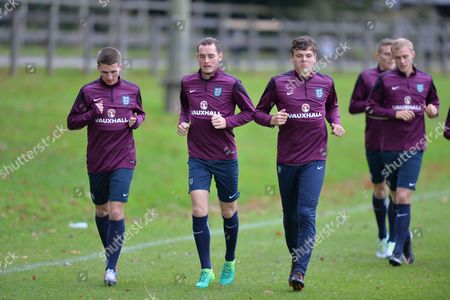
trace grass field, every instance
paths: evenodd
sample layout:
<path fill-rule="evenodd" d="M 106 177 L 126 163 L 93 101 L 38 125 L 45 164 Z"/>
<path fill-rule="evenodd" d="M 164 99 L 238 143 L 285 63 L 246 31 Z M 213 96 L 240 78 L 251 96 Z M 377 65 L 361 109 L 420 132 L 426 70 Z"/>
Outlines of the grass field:
<path fill-rule="evenodd" d="M 178 137 L 175 132 L 177 117 L 163 114 L 164 96 L 160 77 L 149 77 L 146 72 L 130 70 L 126 78 L 141 85 L 147 120 L 135 134 L 138 154 L 138 162 L 126 211 L 126 223 L 130 230 L 134 222 L 141 225 L 126 244 L 119 265 L 119 282 L 115 288 L 104 288 L 102 282 L 104 263 L 99 256 L 101 245 L 95 226 L 93 206 L 87 195 L 89 189 L 85 163 L 86 131 L 65 132 L 35 157 L 5 179 L 0 180 L 0 299 L 292 299 L 302 297 L 313 299 L 448 299 L 450 294 L 450 230 L 449 215 L 450 175 L 449 142 L 433 135 L 435 129 L 445 118 L 449 104 L 450 88 L 448 76 L 434 76 L 441 101 L 441 116 L 436 120 L 427 120 L 427 129 L 432 138 L 425 155 L 412 210 L 412 224 L 416 262 L 412 265 L 393 269 L 385 260 L 375 258 L 376 224 L 371 208 L 370 182 L 363 150 L 364 116 L 349 116 L 348 102 L 357 74 L 334 74 L 342 121 L 348 133 L 342 139 L 330 136 L 325 181 L 318 208 L 317 233 L 329 225 L 336 229 L 333 233 L 316 244 L 308 270 L 305 290 L 300 294 L 291 292 L 287 284 L 290 261 L 284 240 L 275 166 L 276 131 L 251 124 L 235 130 L 240 160 L 240 219 L 241 227 L 237 252 L 238 263 L 236 282 L 230 287 L 221 289 L 216 281 L 207 291 L 193 288 L 200 268 L 191 232 L 190 202 L 187 192 L 187 152 L 185 138 Z M 60 70 L 52 77 L 46 77 L 40 70 L 35 74 L 19 74 L 15 79 L 8 78 L 6 70 L 0 70 L 1 89 L 0 104 L 0 168 L 14 162 L 17 157 L 32 149 L 61 125 L 65 128 L 67 114 L 80 87 L 97 76 L 84 76 L 75 70 Z M 221 219 L 214 188 L 210 203 L 210 223 L 213 233 L 211 246 L 213 267 L 218 276 L 223 261 L 224 245 Z M 267 73 L 238 74 L 256 104 L 271 74 Z M 88 229 L 70 229 L 69 222 L 88 222 Z M 349 220 L 340 225 L 338 216 L 344 213 Z"/>

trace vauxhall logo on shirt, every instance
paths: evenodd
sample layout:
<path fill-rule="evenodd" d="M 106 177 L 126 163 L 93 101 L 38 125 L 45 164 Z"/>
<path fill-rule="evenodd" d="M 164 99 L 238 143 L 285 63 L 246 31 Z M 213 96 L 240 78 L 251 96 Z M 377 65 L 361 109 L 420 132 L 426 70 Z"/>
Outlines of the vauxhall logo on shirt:
<path fill-rule="evenodd" d="M 208 103 L 206 100 L 202 100 L 199 105 L 201 110 L 192 110 L 191 113 L 193 115 L 197 115 L 199 116 L 206 115 L 210 116 L 215 115 L 220 113 L 217 111 L 207 110 L 208 108 Z"/>
<path fill-rule="evenodd" d="M 98 123 L 109 124 L 128 123 L 128 119 L 126 118 L 115 118 L 116 114 L 116 110 L 114 109 L 108 109 L 107 114 L 108 118 L 99 118 L 95 119 L 95 122 Z"/>
<path fill-rule="evenodd" d="M 303 113 L 298 113 L 288 114 L 288 118 L 300 119 L 311 118 L 318 118 L 322 117 L 322 113 L 320 112 L 309 112 L 310 110 L 310 105 L 306 103 L 305 103 L 301 105 L 301 109 Z"/>
<path fill-rule="evenodd" d="M 412 97 L 408 95 L 406 96 L 405 96 L 403 100 L 404 104 L 397 105 L 393 105 L 392 108 L 395 110 L 410 110 L 421 111 L 422 109 L 420 105 L 412 104 Z"/>

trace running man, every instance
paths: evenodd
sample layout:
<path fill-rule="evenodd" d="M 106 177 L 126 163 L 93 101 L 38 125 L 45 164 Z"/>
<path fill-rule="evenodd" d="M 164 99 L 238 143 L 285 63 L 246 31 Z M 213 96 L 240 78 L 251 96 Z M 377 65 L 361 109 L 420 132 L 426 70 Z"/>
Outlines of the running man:
<path fill-rule="evenodd" d="M 310 36 L 300 36 L 292 41 L 291 54 L 291 60 L 295 69 L 271 78 L 257 106 L 255 114 L 255 120 L 258 124 L 269 127 L 279 126 L 277 160 L 277 171 L 283 210 L 283 221 L 287 246 L 292 258 L 291 270 L 288 281 L 290 286 L 296 291 L 301 291 L 304 286 L 304 278 L 313 248 L 305 245 L 314 245 L 316 210 L 324 178 L 327 147 L 327 134 L 326 120 L 330 123 L 331 133 L 337 136 L 342 136 L 345 132 L 340 121 L 337 100 L 334 83 L 331 77 L 314 71 L 318 47 L 315 41 Z M 277 107 L 278 112 L 274 115 L 269 114 L 273 107 Z"/>
<path fill-rule="evenodd" d="M 208 204 L 211 182 L 213 175 L 216 184 L 223 222 L 226 246 L 225 260 L 219 281 L 222 286 L 230 285 L 234 281 L 235 269 L 235 252 L 238 234 L 238 223 L 237 200 L 240 195 L 238 189 L 238 163 L 233 128 L 243 125 L 253 120 L 254 107 L 241 82 L 236 78 L 224 72 L 219 68 L 223 55 L 219 41 L 213 38 L 209 37 L 201 40 L 197 46 L 196 58 L 200 68 L 198 72 L 186 76 L 182 78 L 180 95 L 181 109 L 177 133 L 181 136 L 187 135 L 189 176 L 189 191 L 192 202 L 193 233 L 201 265 L 200 275 L 196 288 L 207 288 L 214 279 L 210 257 L 210 232 L 208 222 Z M 234 114 L 236 106 L 241 110 L 238 114 Z"/>
<path fill-rule="evenodd" d="M 412 264 L 414 260 L 414 255 L 412 250 L 411 235 L 409 228 L 411 217 L 411 195 L 416 188 L 422 161 L 423 153 L 426 147 L 424 114 L 431 118 L 437 117 L 439 102 L 436 90 L 431 76 L 417 69 L 413 63 L 415 53 L 412 42 L 402 37 L 394 41 L 391 48 L 392 53 L 397 69 L 386 72 L 379 76 L 370 94 L 367 110 L 368 115 L 384 119 L 382 126 L 383 137 L 381 146 L 384 165 L 382 172 L 390 189 L 392 197 L 397 209 L 395 220 L 395 247 L 389 261 L 392 266 L 400 266 L 402 262 L 402 257 L 407 264 Z"/>
<path fill-rule="evenodd" d="M 124 208 L 128 200 L 129 191 L 133 173 L 136 163 L 136 150 L 133 135 L 133 130 L 138 128 L 145 119 L 145 114 L 143 110 L 140 89 L 136 84 L 124 80 L 120 78 L 121 64 L 121 53 L 116 49 L 109 46 L 100 50 L 97 56 L 97 68 L 100 74 L 100 78 L 85 85 L 81 88 L 67 119 L 68 128 L 73 131 L 87 127 L 88 134 L 87 157 L 87 167 L 90 185 L 91 196 L 96 209 L 95 220 L 101 240 L 105 250 L 106 259 L 106 268 L 104 276 L 104 284 L 111 287 L 117 283 L 117 264 L 122 246 L 125 231 Z"/>
<path fill-rule="evenodd" d="M 388 212 L 386 209 L 385 200 L 388 193 L 384 177 L 381 173 L 384 166 L 381 156 L 381 141 L 382 137 L 380 133 L 381 129 L 382 121 L 374 118 L 366 114 L 365 142 L 366 156 L 371 176 L 371 180 L 373 187 L 372 202 L 378 228 L 378 240 L 376 244 L 376 256 L 380 258 L 391 257 L 394 246 L 394 236 L 395 206 L 390 197 L 388 208 Z M 358 78 L 350 101 L 349 112 L 352 114 L 365 113 L 368 105 L 368 96 L 379 74 L 383 72 L 391 70 L 395 68 L 395 63 L 392 57 L 391 51 L 392 39 L 383 39 L 378 43 L 376 56 L 378 63 L 377 67 L 363 71 Z M 386 228 L 386 214 L 388 214 L 389 226 L 389 234 L 387 237 Z"/>

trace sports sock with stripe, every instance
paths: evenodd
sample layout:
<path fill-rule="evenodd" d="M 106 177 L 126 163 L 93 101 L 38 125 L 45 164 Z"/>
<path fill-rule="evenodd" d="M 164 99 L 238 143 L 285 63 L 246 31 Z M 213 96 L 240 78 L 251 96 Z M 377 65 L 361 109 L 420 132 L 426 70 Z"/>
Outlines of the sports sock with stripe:
<path fill-rule="evenodd" d="M 192 216 L 193 226 L 193 233 L 202 269 L 206 268 L 211 269 L 210 250 L 210 232 L 208 224 L 208 215 L 202 217 L 198 217 Z"/>
<path fill-rule="evenodd" d="M 239 220 L 238 216 L 238 212 L 236 211 L 231 218 L 226 219 L 228 218 L 223 217 L 223 226 L 225 238 L 226 245 L 226 249 L 225 260 L 228 261 L 233 261 L 235 257 L 235 251 L 237 242 L 238 234 Z"/>
<path fill-rule="evenodd" d="M 125 224 L 124 219 L 115 221 L 111 219 L 107 236 L 107 246 L 106 250 L 107 264 L 106 269 L 112 269 L 116 272 L 116 267 L 121 250 L 123 242 L 125 230 Z"/>

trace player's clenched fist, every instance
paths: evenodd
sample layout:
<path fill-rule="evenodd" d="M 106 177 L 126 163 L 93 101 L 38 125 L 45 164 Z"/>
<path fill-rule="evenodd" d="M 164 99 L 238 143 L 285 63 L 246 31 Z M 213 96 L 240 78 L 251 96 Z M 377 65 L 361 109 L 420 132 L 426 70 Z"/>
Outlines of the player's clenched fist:
<path fill-rule="evenodd" d="M 177 130 L 177 134 L 181 136 L 185 136 L 188 132 L 189 127 L 190 127 L 189 123 L 183 122 L 179 124 Z"/>
<path fill-rule="evenodd" d="M 285 124 L 287 120 L 288 116 L 285 109 L 283 109 L 279 111 L 271 118 L 270 125 L 280 126 Z"/>
<path fill-rule="evenodd" d="M 102 114 L 104 109 L 103 102 L 102 100 L 95 101 L 94 99 L 94 103 L 96 107 L 100 112 Z"/>
<path fill-rule="evenodd" d="M 332 133 L 332 134 L 337 136 L 340 137 L 344 135 L 345 134 L 345 130 L 344 129 L 341 125 L 332 123 L 331 125 Z"/>
<path fill-rule="evenodd" d="M 220 113 L 212 116 L 211 120 L 212 124 L 213 125 L 215 129 L 225 129 L 227 125 L 226 120 L 226 119 L 222 117 Z"/>
<path fill-rule="evenodd" d="M 395 115 L 396 119 L 399 119 L 405 121 L 409 121 L 415 118 L 415 115 L 413 111 L 409 110 L 402 110 L 400 111 L 396 111 Z"/>
<path fill-rule="evenodd" d="M 135 114 L 131 117 L 130 116 L 129 123 L 129 127 L 131 127 L 136 123 L 137 119 L 137 113 L 133 113 Z"/>
<path fill-rule="evenodd" d="M 433 118 L 437 117 L 438 113 L 438 111 L 437 107 L 432 104 L 430 104 L 426 107 L 425 112 L 427 113 L 428 117 Z"/>

